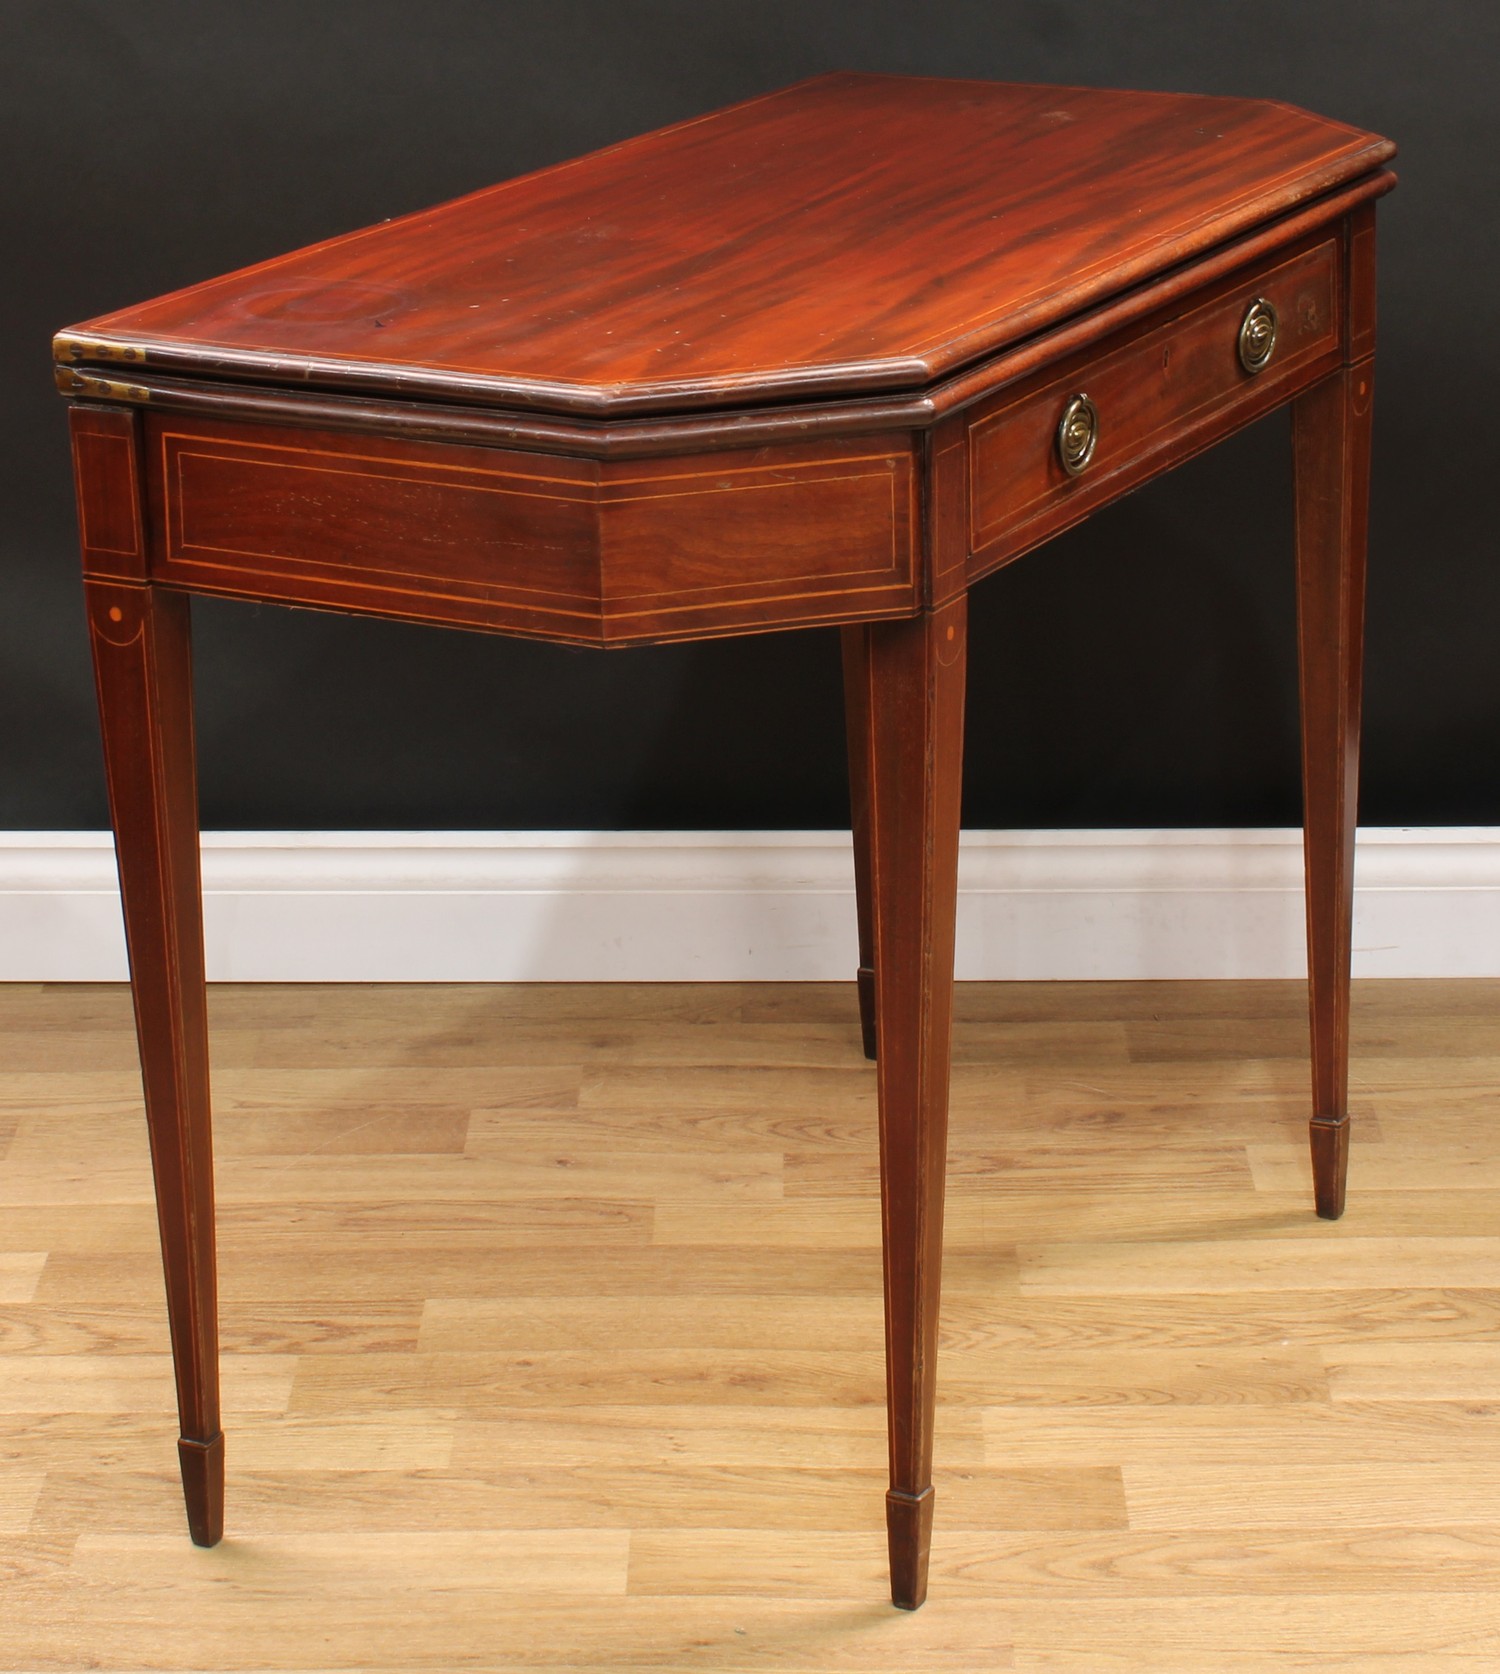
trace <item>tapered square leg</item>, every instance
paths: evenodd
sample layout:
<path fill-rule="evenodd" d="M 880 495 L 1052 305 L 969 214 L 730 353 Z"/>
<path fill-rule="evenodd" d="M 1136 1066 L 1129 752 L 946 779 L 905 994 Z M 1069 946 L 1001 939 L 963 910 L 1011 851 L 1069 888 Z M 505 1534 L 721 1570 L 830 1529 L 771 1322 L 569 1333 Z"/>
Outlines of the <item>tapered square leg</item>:
<path fill-rule="evenodd" d="M 1311 1146 L 1317 1214 L 1333 1220 L 1343 1213 L 1348 1159 L 1348 1062 L 1350 973 L 1373 377 L 1373 363 L 1367 359 L 1314 386 L 1293 404 L 1306 891 L 1313 1103 Z"/>
<path fill-rule="evenodd" d="M 893 1603 L 912 1610 L 924 1600 L 933 1505 L 932 1462 L 948 1105 L 966 645 L 966 598 L 915 618 L 865 628 L 862 712 L 866 715 L 870 900 L 877 1020 L 890 1467 L 887 1515 Z"/>
<path fill-rule="evenodd" d="M 847 625 L 841 630 L 848 768 L 856 894 L 859 958 L 856 978 L 864 1057 L 873 1061 L 877 1056 L 873 918 L 870 876 L 870 787 L 867 629 L 861 625 Z"/>
<path fill-rule="evenodd" d="M 220 1540 L 223 1522 L 223 1439 L 220 1429 L 213 1189 L 188 600 L 148 584 L 87 580 L 86 594 L 124 915 L 164 1267 L 180 1423 L 179 1457 L 191 1536 L 201 1546 Z"/>

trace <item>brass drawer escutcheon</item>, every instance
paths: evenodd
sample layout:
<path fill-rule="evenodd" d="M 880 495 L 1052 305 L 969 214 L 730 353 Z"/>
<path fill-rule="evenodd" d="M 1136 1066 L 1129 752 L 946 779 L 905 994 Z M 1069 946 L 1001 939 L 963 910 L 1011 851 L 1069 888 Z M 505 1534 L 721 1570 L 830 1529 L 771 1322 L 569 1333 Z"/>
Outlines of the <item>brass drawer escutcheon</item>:
<path fill-rule="evenodd" d="M 1238 336 L 1238 354 L 1242 365 L 1247 372 L 1254 374 L 1263 370 L 1272 358 L 1277 341 L 1278 317 L 1275 306 L 1264 298 L 1257 298 L 1246 311 Z"/>
<path fill-rule="evenodd" d="M 1065 408 L 1056 433 L 1056 446 L 1063 469 L 1071 476 L 1077 477 L 1088 467 L 1095 453 L 1099 431 L 1099 416 L 1094 404 L 1086 394 L 1080 393 L 1071 398 Z"/>

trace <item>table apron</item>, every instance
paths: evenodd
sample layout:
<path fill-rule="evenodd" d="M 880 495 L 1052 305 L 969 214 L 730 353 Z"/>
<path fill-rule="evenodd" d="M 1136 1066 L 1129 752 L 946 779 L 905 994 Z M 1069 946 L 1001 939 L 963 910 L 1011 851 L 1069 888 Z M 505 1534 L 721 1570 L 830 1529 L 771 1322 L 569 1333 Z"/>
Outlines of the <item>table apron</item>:
<path fill-rule="evenodd" d="M 571 643 L 619 646 L 907 616 L 943 603 L 980 578 L 1316 384 L 1373 342 L 1373 205 L 1366 205 L 1197 288 L 923 428 L 855 433 L 644 458 L 607 458 L 123 404 L 76 401 L 71 406 L 86 575 L 194 592 L 456 626 Z M 1098 442 L 1085 471 L 1070 475 L 1059 456 L 1058 424 L 1071 399 L 1086 394 L 1098 416 Z M 1247 371 L 1237 350 L 1241 323 L 1254 303 L 1271 304 L 1277 319 L 1276 347 L 1262 371 Z"/>

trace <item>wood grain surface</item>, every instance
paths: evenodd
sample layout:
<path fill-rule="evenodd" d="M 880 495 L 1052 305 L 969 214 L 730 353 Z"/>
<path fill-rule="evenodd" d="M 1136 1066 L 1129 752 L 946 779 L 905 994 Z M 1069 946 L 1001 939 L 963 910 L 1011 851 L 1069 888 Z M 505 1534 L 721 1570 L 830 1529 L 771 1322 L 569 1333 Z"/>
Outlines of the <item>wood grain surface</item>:
<path fill-rule="evenodd" d="M 123 987 L 0 988 L 0 1667 L 13 1670 L 592 1670 L 1023 1670 L 1027 1674 L 1479 1674 L 1500 1662 L 1500 1352 L 1500 983 L 1364 983 L 1353 989 L 1353 1193 L 1343 1221 L 1316 1220 L 1308 1199 L 1305 990 L 1297 983 L 959 985 L 956 991 L 931 1597 L 916 1616 L 889 1609 L 881 1501 L 886 1475 L 874 1069 L 863 1057 L 854 985 L 212 989 L 226 1413 L 235 1486 L 224 1543 L 202 1551 L 181 1536 L 172 1375 L 129 994 Z"/>
<path fill-rule="evenodd" d="M 1389 141 L 1282 104 L 1258 100 L 859 74 L 827 75 L 71 328 L 57 340 L 62 363 L 233 377 L 297 387 L 376 390 L 598 416 L 913 389 L 1118 294 L 1376 169 L 1395 152 Z"/>

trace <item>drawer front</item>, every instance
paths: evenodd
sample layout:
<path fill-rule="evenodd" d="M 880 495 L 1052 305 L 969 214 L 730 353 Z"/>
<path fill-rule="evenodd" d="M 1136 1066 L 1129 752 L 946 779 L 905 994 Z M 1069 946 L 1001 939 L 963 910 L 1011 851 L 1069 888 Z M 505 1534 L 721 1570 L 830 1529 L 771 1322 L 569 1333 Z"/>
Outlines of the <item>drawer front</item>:
<path fill-rule="evenodd" d="M 679 638 L 836 618 L 852 609 L 890 615 L 906 614 L 916 605 L 916 454 L 909 438 L 724 452 L 668 461 L 601 462 L 512 450 L 183 417 L 163 412 L 148 416 L 148 474 L 153 516 L 152 575 L 185 587 L 591 642 Z"/>
<path fill-rule="evenodd" d="M 1149 476 L 1152 457 L 1171 447 L 1179 457 L 1195 431 L 1209 434 L 1225 419 L 1251 416 L 1279 403 L 1318 361 L 1338 356 L 1340 340 L 1340 269 L 1338 244 L 1332 238 L 1217 291 L 1213 298 L 1168 321 L 1082 355 L 1067 370 L 998 396 L 976 412 L 969 425 L 970 552 L 996 559 L 1023 550 L 1130 485 L 1120 478 Z M 1077 396 L 1086 396 L 1098 417 L 1092 454 L 1076 476 L 1064 468 L 1058 433 L 1064 414 Z M 1241 361 L 1240 334 L 1248 310 L 1260 299 L 1273 305 L 1277 318 L 1275 346 L 1263 370 L 1251 373 Z"/>

